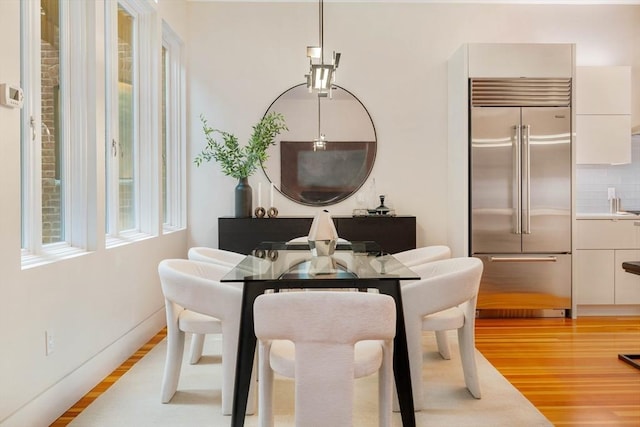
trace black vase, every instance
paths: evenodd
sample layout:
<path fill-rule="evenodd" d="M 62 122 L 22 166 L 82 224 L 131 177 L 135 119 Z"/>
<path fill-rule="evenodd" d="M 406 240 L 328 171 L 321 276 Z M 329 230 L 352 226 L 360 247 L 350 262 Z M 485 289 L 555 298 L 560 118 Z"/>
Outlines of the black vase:
<path fill-rule="evenodd" d="M 245 178 L 240 178 L 238 184 L 235 188 L 235 218 L 244 218 L 252 216 L 252 189 L 248 182 L 248 177 L 243 177 Z"/>

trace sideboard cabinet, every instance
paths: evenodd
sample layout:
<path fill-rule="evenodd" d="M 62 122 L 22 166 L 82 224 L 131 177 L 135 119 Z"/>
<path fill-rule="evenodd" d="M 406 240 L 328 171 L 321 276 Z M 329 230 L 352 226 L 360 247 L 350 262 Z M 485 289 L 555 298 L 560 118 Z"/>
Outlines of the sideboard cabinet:
<path fill-rule="evenodd" d="M 221 217 L 218 220 L 218 234 L 219 248 L 244 254 L 250 253 L 259 243 L 266 241 L 287 241 L 293 238 L 307 235 L 313 221 L 312 217 L 243 218 Z M 376 241 L 385 252 L 393 253 L 416 248 L 416 218 L 412 216 L 382 216 L 366 217 L 334 216 L 333 218 L 339 237 L 352 241 Z"/>

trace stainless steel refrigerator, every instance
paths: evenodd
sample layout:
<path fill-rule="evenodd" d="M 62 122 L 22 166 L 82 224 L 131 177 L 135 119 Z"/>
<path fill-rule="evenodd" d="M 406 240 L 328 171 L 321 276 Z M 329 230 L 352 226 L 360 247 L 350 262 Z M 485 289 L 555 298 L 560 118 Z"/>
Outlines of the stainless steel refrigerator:
<path fill-rule="evenodd" d="M 571 304 L 571 79 L 475 79 L 470 81 L 470 240 L 471 255 L 480 258 L 485 265 L 478 301 L 479 317 L 532 317 L 569 316 Z"/>

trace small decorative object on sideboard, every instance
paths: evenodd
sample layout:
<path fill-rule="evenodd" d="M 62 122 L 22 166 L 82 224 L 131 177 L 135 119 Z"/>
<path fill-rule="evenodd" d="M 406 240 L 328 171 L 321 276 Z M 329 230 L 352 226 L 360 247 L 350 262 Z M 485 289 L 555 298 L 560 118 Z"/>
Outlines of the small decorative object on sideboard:
<path fill-rule="evenodd" d="M 274 205 L 274 194 L 275 186 L 272 182 L 270 188 L 270 207 L 267 211 L 267 216 L 270 218 L 274 218 L 278 216 L 278 210 Z"/>
<path fill-rule="evenodd" d="M 253 127 L 253 131 L 247 145 L 241 147 L 236 136 L 230 133 L 213 128 L 209 126 L 204 116 L 200 115 L 207 144 L 203 151 L 195 157 L 194 162 L 198 167 L 205 161 L 215 160 L 220 166 L 225 175 L 238 179 L 238 184 L 235 190 L 235 216 L 241 218 L 252 216 L 252 190 L 248 183 L 248 177 L 254 173 L 258 167 L 262 165 L 267 158 L 267 148 L 275 143 L 275 137 L 281 132 L 287 129 L 283 115 L 279 113 L 270 113 L 265 116 Z M 213 138 L 216 133 L 222 137 L 223 142 L 218 142 Z"/>
<path fill-rule="evenodd" d="M 266 213 L 266 211 L 262 204 L 262 183 L 258 183 L 258 205 L 255 210 L 254 213 L 256 218 L 261 218 L 265 217 Z"/>
<path fill-rule="evenodd" d="M 371 209 L 368 211 L 369 215 L 378 215 L 391 216 L 395 215 L 395 211 L 386 206 L 385 205 L 385 195 L 381 195 L 379 196 L 380 200 L 380 205 L 374 209 Z"/>
<path fill-rule="evenodd" d="M 254 212 L 256 218 L 264 218 L 266 214 L 265 208 L 261 206 L 258 207 L 257 206 Z"/>

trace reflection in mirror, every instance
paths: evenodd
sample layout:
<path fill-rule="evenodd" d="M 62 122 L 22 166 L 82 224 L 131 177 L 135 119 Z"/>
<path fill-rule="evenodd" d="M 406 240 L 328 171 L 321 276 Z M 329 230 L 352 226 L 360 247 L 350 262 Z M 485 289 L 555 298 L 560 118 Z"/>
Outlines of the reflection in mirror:
<path fill-rule="evenodd" d="M 373 166 L 376 153 L 376 135 L 374 126 L 370 116 L 363 104 L 352 94 L 340 86 L 334 85 L 332 99 L 308 92 L 305 84 L 300 84 L 284 92 L 271 105 L 265 115 L 275 111 L 283 114 L 289 130 L 281 133 L 276 140 L 276 144 L 268 149 L 269 158 L 264 165 L 265 174 L 281 193 L 292 200 L 302 204 L 317 206 L 334 204 L 347 198 L 358 190 L 366 180 Z"/>

